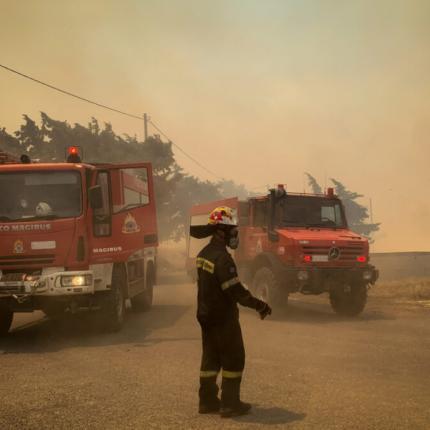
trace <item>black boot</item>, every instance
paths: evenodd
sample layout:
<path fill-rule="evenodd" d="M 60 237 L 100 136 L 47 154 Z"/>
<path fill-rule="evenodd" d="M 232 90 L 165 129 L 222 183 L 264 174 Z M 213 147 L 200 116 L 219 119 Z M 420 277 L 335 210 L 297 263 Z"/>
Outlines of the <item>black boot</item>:
<path fill-rule="evenodd" d="M 199 414 L 214 414 L 220 412 L 220 400 L 217 398 L 208 403 L 204 403 L 200 402 L 199 405 L 199 411 L 198 409 Z"/>
<path fill-rule="evenodd" d="M 222 392 L 221 401 L 220 416 L 224 418 L 233 417 L 247 414 L 251 408 L 251 404 L 240 401 L 240 390 L 241 378 L 223 378 L 222 383 Z"/>
<path fill-rule="evenodd" d="M 253 406 L 249 403 L 248 403 L 240 401 L 234 405 L 230 407 L 226 407 L 222 406 L 220 409 L 220 416 L 223 418 L 227 418 L 239 416 L 248 414 L 252 407 Z"/>
<path fill-rule="evenodd" d="M 203 414 L 218 413 L 220 409 L 220 401 L 217 396 L 218 392 L 218 387 L 216 383 L 216 376 L 211 377 L 200 377 L 199 402 L 199 408 L 198 413 Z"/>

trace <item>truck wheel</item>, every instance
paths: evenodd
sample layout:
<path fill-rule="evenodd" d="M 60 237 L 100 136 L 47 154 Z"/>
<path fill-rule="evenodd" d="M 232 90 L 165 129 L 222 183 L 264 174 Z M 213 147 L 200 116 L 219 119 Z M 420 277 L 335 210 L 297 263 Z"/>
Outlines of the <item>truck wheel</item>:
<path fill-rule="evenodd" d="M 107 331 L 119 331 L 123 326 L 125 315 L 125 297 L 124 292 L 125 280 L 124 275 L 121 270 L 114 270 L 112 277 L 112 281 L 111 290 L 105 298 L 102 308 L 103 319 L 104 325 Z"/>
<path fill-rule="evenodd" d="M 13 311 L 6 305 L 0 305 L 0 336 L 3 336 L 7 334 L 9 330 L 12 323 L 13 317 Z"/>
<path fill-rule="evenodd" d="M 367 284 L 361 284 L 359 285 L 344 285 L 335 288 L 330 291 L 330 302 L 333 309 L 339 315 L 351 317 L 360 314 L 364 310 L 367 299 Z"/>
<path fill-rule="evenodd" d="M 269 304 L 273 308 L 283 310 L 285 309 L 288 303 L 288 293 L 286 290 L 282 289 L 276 276 L 272 270 L 267 267 L 258 269 L 254 277 L 252 285 L 252 289 L 255 296 Z"/>
<path fill-rule="evenodd" d="M 146 289 L 141 293 L 131 299 L 132 310 L 136 312 L 148 311 L 152 307 L 153 297 L 154 277 L 151 271 L 148 273 Z"/>

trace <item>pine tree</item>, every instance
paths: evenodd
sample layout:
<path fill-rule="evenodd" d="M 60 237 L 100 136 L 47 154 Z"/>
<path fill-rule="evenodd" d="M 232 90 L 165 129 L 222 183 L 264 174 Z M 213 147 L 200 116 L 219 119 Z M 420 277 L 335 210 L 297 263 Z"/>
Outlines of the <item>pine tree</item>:
<path fill-rule="evenodd" d="M 371 234 L 379 230 L 380 223 L 370 223 L 366 222 L 369 217 L 367 208 L 356 201 L 359 198 L 363 197 L 363 195 L 349 190 L 340 182 L 332 178 L 331 180 L 335 187 L 335 192 L 342 201 L 344 205 L 349 227 L 355 232 L 366 237 L 372 241 Z"/>
<path fill-rule="evenodd" d="M 322 188 L 321 187 L 318 183 L 316 179 L 309 173 L 305 172 L 307 173 L 305 173 L 308 179 L 308 184 L 311 188 L 312 192 L 316 194 L 322 194 L 323 192 Z"/>

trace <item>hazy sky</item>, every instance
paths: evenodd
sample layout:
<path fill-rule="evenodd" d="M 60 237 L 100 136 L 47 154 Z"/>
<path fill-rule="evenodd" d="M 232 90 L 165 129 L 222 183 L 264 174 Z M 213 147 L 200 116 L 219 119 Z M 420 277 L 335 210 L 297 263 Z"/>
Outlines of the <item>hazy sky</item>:
<path fill-rule="evenodd" d="M 207 1 L 203 0 L 31 1 L 0 0 L 0 63 L 90 98 L 138 114 L 148 112 L 156 123 L 176 142 L 219 175 L 246 184 L 249 188 L 264 191 L 264 184 L 286 183 L 291 191 L 303 191 L 303 172 L 309 171 L 322 182 L 333 176 L 366 196 L 363 203 L 373 200 L 374 220 L 383 223 L 373 250 L 385 251 L 430 250 L 430 0 L 424 0 L 275 0 Z M 35 118 L 42 109 L 56 119 L 85 123 L 93 116 L 112 123 L 116 132 L 143 135 L 141 123 L 72 99 L 0 70 L 0 126 L 11 132 L 19 126 L 23 112 Z M 177 159 L 186 170 L 202 178 L 212 178 L 179 153 Z"/>

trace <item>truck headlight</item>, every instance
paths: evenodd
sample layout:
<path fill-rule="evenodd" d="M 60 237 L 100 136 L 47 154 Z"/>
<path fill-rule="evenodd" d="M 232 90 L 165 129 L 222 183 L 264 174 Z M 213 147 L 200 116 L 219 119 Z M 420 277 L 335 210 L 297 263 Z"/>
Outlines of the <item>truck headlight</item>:
<path fill-rule="evenodd" d="M 92 275 L 62 275 L 61 278 L 61 286 L 64 287 L 74 287 L 91 286 L 92 284 Z"/>
<path fill-rule="evenodd" d="M 299 271 L 297 274 L 297 276 L 298 280 L 303 281 L 304 281 L 308 280 L 309 276 L 309 273 L 306 271 Z"/>
<path fill-rule="evenodd" d="M 363 274 L 363 279 L 366 280 L 371 280 L 373 276 L 373 275 L 372 271 L 364 271 Z"/>

